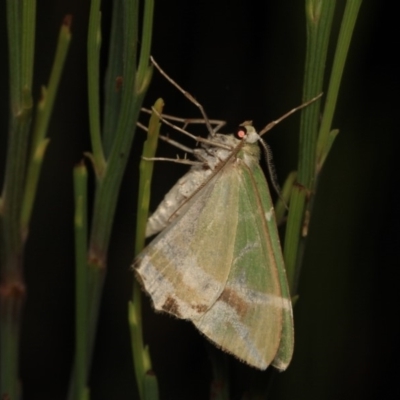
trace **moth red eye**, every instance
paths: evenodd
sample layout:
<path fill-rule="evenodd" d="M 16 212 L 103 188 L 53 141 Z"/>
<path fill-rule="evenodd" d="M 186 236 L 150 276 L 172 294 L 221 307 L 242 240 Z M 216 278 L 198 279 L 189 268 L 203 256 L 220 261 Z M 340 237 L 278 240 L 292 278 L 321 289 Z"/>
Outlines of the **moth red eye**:
<path fill-rule="evenodd" d="M 247 130 L 246 127 L 242 126 L 239 126 L 236 132 L 236 137 L 237 139 L 241 139 L 245 138 L 247 134 Z"/>

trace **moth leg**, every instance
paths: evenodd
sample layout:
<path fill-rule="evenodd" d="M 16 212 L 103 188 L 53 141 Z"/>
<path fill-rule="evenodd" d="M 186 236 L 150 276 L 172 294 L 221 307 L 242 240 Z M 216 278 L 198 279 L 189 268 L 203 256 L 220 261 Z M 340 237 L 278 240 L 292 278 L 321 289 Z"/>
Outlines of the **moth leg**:
<path fill-rule="evenodd" d="M 193 149 L 190 148 L 164 135 L 159 135 L 159 138 L 164 141 L 188 153 L 194 153 Z M 148 128 L 140 122 L 137 122 L 137 126 L 143 130 L 147 132 Z M 197 142 L 198 142 L 202 141 L 200 139 L 202 138 L 198 138 Z M 195 138 L 197 138 L 196 137 L 192 135 L 189 137 Z M 180 127 L 173 127 L 175 129 Z M 208 144 L 211 141 L 207 141 Z M 163 117 L 165 116 L 163 113 Z"/>
<path fill-rule="evenodd" d="M 211 136 L 214 136 L 215 134 L 205 111 L 203 107 L 190 93 L 186 91 L 165 72 L 156 62 L 152 56 L 150 58 L 152 63 L 165 78 L 183 94 L 190 101 L 196 106 L 198 107 L 204 119 L 204 121 Z"/>
<path fill-rule="evenodd" d="M 159 135 L 159 138 L 164 141 L 175 147 L 180 149 L 186 152 L 187 153 L 194 154 L 194 150 L 172 139 L 167 136 L 161 135 Z"/>
<path fill-rule="evenodd" d="M 213 140 L 206 139 L 192 134 L 186 130 L 172 123 L 163 117 L 163 115 L 158 112 L 155 108 L 151 108 L 158 117 L 159 117 L 161 121 L 175 130 L 182 133 L 196 141 L 199 142 L 211 145 L 215 147 L 219 147 L 230 151 L 231 147 L 218 142 L 216 142 Z"/>
<path fill-rule="evenodd" d="M 162 115 L 164 119 L 166 119 L 170 121 L 178 122 L 182 124 L 182 129 L 186 129 L 187 126 L 195 124 L 203 124 L 203 125 L 207 122 L 202 118 L 184 118 L 178 117 L 163 113 Z M 226 121 L 223 120 L 209 119 L 210 124 L 213 126 L 213 130 L 216 134 L 225 124 L 226 126 Z M 152 110 L 143 107 L 142 106 L 141 111 L 147 114 L 151 114 Z"/>
<path fill-rule="evenodd" d="M 173 162 L 175 163 L 195 166 L 204 165 L 204 163 L 200 161 L 194 161 L 187 159 L 182 159 L 178 158 L 174 159 L 175 158 L 154 157 L 149 158 L 147 157 L 142 157 L 143 160 L 150 161 L 164 161 Z"/>

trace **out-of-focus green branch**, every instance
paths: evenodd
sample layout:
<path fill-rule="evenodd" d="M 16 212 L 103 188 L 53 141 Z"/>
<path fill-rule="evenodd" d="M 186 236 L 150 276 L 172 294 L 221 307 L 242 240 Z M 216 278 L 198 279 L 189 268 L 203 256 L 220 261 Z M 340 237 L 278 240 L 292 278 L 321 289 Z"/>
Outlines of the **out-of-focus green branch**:
<path fill-rule="evenodd" d="M 99 67 L 101 21 L 100 0 L 94 0 L 91 5 L 88 39 L 88 95 L 92 149 L 93 153 L 85 153 L 93 165 L 96 175 L 96 183 L 94 205 L 86 262 L 87 274 L 86 302 L 87 306 L 87 324 L 76 331 L 76 335 L 84 334 L 87 338 L 87 362 L 84 366 L 76 364 L 85 361 L 77 354 L 68 398 L 72 399 L 79 382 L 87 382 L 98 319 L 101 297 L 107 265 L 107 256 L 112 227 L 121 184 L 134 136 L 141 106 L 149 85 L 152 73 L 152 68 L 149 62 L 152 31 L 154 0 L 144 0 L 143 21 L 140 21 L 139 0 L 127 0 L 123 2 L 114 2 L 109 53 L 109 63 L 106 75 L 104 113 L 102 119 L 100 113 L 100 84 Z M 137 57 L 137 43 L 141 43 L 140 58 Z M 139 39 L 138 28 L 142 24 L 142 34 Z M 103 132 L 99 122 L 103 120 Z M 81 305 L 77 304 L 77 313 Z"/>
<path fill-rule="evenodd" d="M 157 148 L 159 132 L 161 126 L 159 116 L 162 112 L 164 104 L 163 99 L 158 99 L 154 106 L 158 114 L 152 113 L 148 126 L 147 139 L 144 145 L 140 167 L 140 172 L 137 219 L 136 232 L 135 254 L 137 254 L 143 249 L 145 241 L 145 229 L 147 220 L 150 201 L 150 194 L 153 169 L 153 163 L 144 159 L 154 157 Z M 148 348 L 144 346 L 143 337 L 142 314 L 141 289 L 137 280 L 134 280 L 133 291 L 133 300 L 129 307 L 129 317 L 134 366 L 140 397 L 143 400 L 157 399 L 159 397 L 149 397 L 146 393 L 145 386 L 151 367 L 151 362 Z M 158 386 L 154 375 L 152 381 L 149 381 L 150 387 Z M 150 393 L 154 393 L 153 389 Z"/>
<path fill-rule="evenodd" d="M 9 0 L 7 4 L 7 20 L 10 97 L 9 128 L 4 185 L 0 202 L 0 396 L 15 399 L 20 397 L 18 369 L 21 314 L 25 296 L 25 286 L 23 276 L 23 264 L 24 248 L 28 233 L 29 224 L 42 162 L 49 140 L 45 138 L 55 96 L 69 41 L 69 27 L 62 27 L 48 92 L 44 91 L 43 97 L 38 106 L 35 129 L 31 138 L 31 125 L 33 105 L 32 88 L 35 42 L 36 1 L 32 0 L 15 1 Z M 32 149 L 27 145 L 32 142 Z"/>
<path fill-rule="evenodd" d="M 317 186 L 318 174 L 337 134 L 337 130 L 331 132 L 331 125 L 342 75 L 351 37 L 361 1 L 348 0 L 343 16 L 327 93 L 321 127 L 320 123 L 320 111 L 321 103 L 317 102 L 304 109 L 301 116 L 299 155 L 297 181 L 292 190 L 285 241 L 284 253 L 288 279 L 292 294 L 295 296 L 309 220 L 311 216 L 313 199 Z M 313 0 L 306 0 L 307 42 L 303 99 L 306 100 L 321 92 L 323 83 L 332 22 L 335 6 L 335 1 Z"/>

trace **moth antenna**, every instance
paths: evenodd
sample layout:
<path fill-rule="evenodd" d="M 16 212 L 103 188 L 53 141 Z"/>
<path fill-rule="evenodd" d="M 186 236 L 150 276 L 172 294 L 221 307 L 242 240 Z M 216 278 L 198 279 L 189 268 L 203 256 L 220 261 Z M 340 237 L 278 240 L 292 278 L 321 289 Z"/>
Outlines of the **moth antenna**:
<path fill-rule="evenodd" d="M 174 86 L 190 101 L 196 106 L 198 107 L 204 119 L 204 121 L 211 136 L 215 136 L 215 132 L 212 128 L 210 121 L 203 107 L 190 93 L 185 90 L 165 72 L 156 62 L 152 56 L 150 58 L 152 63 L 163 76 Z"/>
<path fill-rule="evenodd" d="M 320 94 L 298 106 L 289 111 L 276 120 L 273 121 L 268 124 L 259 132 L 259 136 L 263 135 L 274 127 L 282 121 L 294 113 L 306 107 L 320 98 L 323 94 L 324 93 L 320 93 Z"/>
<path fill-rule="evenodd" d="M 265 159 L 267 164 L 269 176 L 270 176 L 271 182 L 274 189 L 278 196 L 285 206 L 287 210 L 289 208 L 288 207 L 282 196 L 281 189 L 279 184 L 277 178 L 276 170 L 273 161 L 273 154 L 271 149 L 269 145 L 260 137 L 259 141 L 261 144 L 264 150 Z"/>

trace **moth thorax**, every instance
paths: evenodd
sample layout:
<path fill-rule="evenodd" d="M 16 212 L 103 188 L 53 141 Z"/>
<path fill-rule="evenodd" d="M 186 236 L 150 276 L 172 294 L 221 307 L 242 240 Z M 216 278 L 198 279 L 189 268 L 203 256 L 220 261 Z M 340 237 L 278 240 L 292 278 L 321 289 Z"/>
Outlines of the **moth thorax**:
<path fill-rule="evenodd" d="M 236 140 L 241 140 L 244 142 L 241 150 L 239 154 L 239 158 L 242 159 L 249 168 L 253 168 L 254 164 L 258 164 L 260 157 L 260 150 L 257 141 L 260 140 L 260 137 L 254 128 L 251 124 L 251 121 L 246 121 L 237 128 L 236 135 Z"/>
<path fill-rule="evenodd" d="M 259 139 L 260 141 L 260 137 L 255 129 L 252 125 L 243 125 L 243 128 L 245 128 L 246 134 L 246 136 L 244 140 L 247 142 L 245 143 L 256 143 Z"/>
<path fill-rule="evenodd" d="M 259 163 L 260 157 L 260 148 L 258 144 L 259 143 L 250 143 L 246 142 L 241 151 L 242 155 L 241 159 L 242 158 L 247 166 L 251 168 Z"/>

